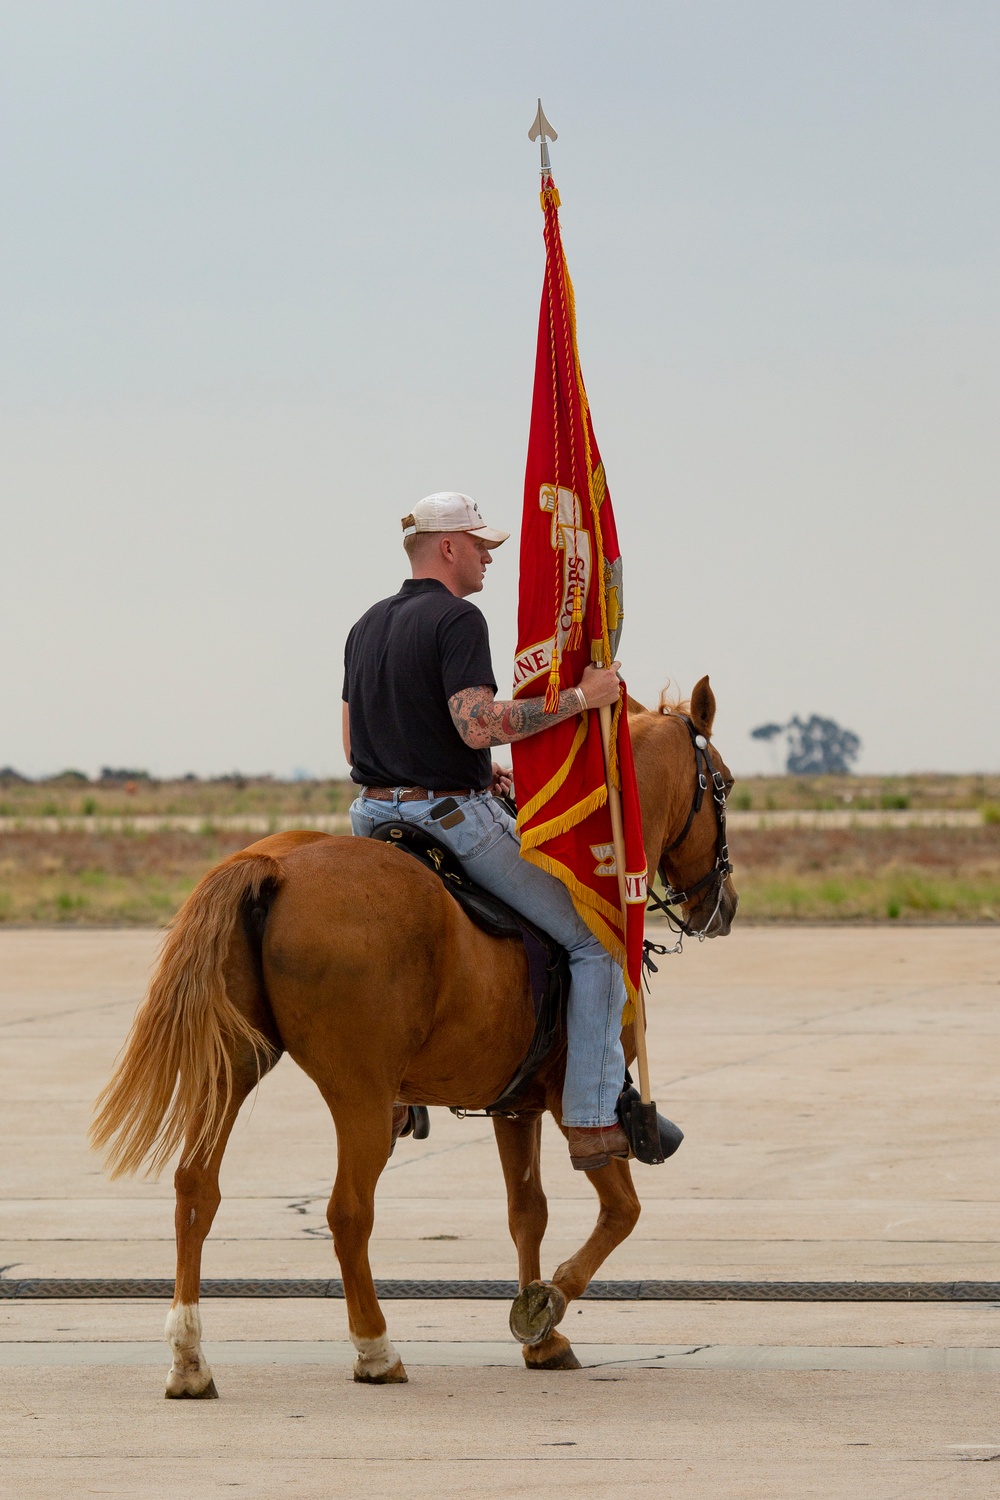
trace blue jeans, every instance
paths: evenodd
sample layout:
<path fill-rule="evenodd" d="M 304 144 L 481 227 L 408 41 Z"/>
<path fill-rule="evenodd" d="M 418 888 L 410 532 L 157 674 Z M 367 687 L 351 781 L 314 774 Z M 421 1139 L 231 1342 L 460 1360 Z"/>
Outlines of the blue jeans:
<path fill-rule="evenodd" d="M 368 837 L 379 822 L 404 820 L 421 826 L 456 855 L 471 878 L 550 934 L 568 951 L 571 980 L 567 1016 L 568 1056 L 562 1103 L 563 1124 L 586 1127 L 606 1126 L 615 1123 L 615 1105 L 624 1084 L 625 1061 L 620 1039 L 621 1019 L 626 997 L 621 969 L 577 913 L 569 893 L 560 881 L 522 858 L 514 821 L 500 802 L 487 791 L 457 800 L 465 819 L 447 830 L 428 816 L 436 800 L 382 801 L 359 796 L 350 809 L 353 834 Z"/>

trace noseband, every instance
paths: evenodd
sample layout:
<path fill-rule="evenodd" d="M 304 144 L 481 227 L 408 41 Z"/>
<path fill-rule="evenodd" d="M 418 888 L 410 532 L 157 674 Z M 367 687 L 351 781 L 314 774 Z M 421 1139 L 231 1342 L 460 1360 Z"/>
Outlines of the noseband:
<path fill-rule="evenodd" d="M 695 758 L 696 784 L 686 821 L 679 835 L 663 850 L 658 868 L 665 887 L 662 898 L 650 890 L 646 909 L 661 912 L 679 939 L 671 950 L 647 942 L 646 966 L 655 970 L 649 959 L 649 953 L 680 952 L 684 936 L 697 937 L 701 942 L 705 939 L 720 909 L 725 880 L 732 870 L 726 835 L 726 793 L 724 776 L 714 766 L 709 755 L 707 738 L 699 733 L 686 715 L 676 715 L 685 723 L 691 739 Z M 667 878 L 662 864 L 663 856 L 678 848 L 688 836 L 695 818 L 700 811 L 710 784 L 716 822 L 715 860 L 712 867 L 705 875 L 682 891 L 675 890 Z M 715 899 L 711 915 L 701 929 L 695 930 L 673 907 L 681 907 L 702 890 L 714 887 Z"/>

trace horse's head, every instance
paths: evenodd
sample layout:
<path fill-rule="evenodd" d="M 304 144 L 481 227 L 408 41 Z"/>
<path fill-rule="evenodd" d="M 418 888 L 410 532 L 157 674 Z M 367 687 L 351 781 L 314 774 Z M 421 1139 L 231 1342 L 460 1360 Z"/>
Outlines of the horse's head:
<path fill-rule="evenodd" d="M 710 742 L 717 703 L 707 675 L 696 684 L 689 705 L 663 703 L 653 712 L 630 698 L 628 707 L 642 815 L 649 884 L 657 873 L 675 895 L 685 931 L 710 937 L 729 934 L 739 900 L 731 878 L 725 846 L 725 799 L 734 781 L 718 750 Z"/>

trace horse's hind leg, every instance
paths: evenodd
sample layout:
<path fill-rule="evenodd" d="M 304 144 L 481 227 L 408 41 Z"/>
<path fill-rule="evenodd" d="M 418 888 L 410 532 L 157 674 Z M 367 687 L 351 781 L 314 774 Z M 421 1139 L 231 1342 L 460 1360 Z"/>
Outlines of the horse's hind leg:
<path fill-rule="evenodd" d="M 628 1237 L 638 1220 L 640 1207 L 627 1160 L 613 1159 L 607 1166 L 587 1174 L 599 1198 L 600 1212 L 594 1229 L 581 1249 L 558 1267 L 550 1282 L 535 1281 L 522 1289 L 512 1306 L 510 1321 L 511 1330 L 526 1346 L 525 1357 L 529 1367 L 540 1368 L 529 1357 L 529 1348 L 544 1349 L 554 1328 L 562 1319 L 571 1300 L 582 1295 L 597 1270 L 616 1246 Z"/>
<path fill-rule="evenodd" d="M 370 1095 L 360 1102 L 338 1100 L 331 1104 L 338 1140 L 338 1170 L 328 1208 L 328 1219 L 341 1269 L 351 1339 L 357 1351 L 354 1372 L 354 1381 L 379 1384 L 400 1383 L 409 1379 L 399 1356 L 388 1338 L 385 1321 L 376 1293 L 368 1255 L 368 1245 L 374 1222 L 374 1198 L 377 1181 L 389 1157 L 392 1143 L 392 1093 L 387 1095 L 382 1108 L 375 1085 Z"/>
<path fill-rule="evenodd" d="M 202 1123 L 197 1117 L 190 1125 L 179 1165 L 175 1173 L 175 1226 L 177 1262 L 174 1300 L 166 1320 L 165 1335 L 173 1356 L 165 1393 L 168 1399 L 210 1399 L 218 1396 L 212 1373 L 201 1349 L 200 1289 L 202 1248 L 220 1203 L 219 1172 L 224 1152 L 240 1107 L 258 1080 L 257 1068 L 248 1066 L 241 1070 L 234 1069 L 232 1096 L 219 1139 L 209 1158 L 187 1160 Z"/>
<path fill-rule="evenodd" d="M 541 1182 L 540 1163 L 541 1117 L 537 1116 L 512 1119 L 495 1118 L 493 1122 L 507 1191 L 509 1229 L 518 1253 L 519 1287 L 523 1290 L 540 1279 L 540 1248 L 547 1224 L 547 1202 Z M 569 1342 L 563 1335 L 552 1330 L 538 1343 L 521 1345 L 526 1365 L 533 1369 L 574 1369 L 581 1368 Z"/>

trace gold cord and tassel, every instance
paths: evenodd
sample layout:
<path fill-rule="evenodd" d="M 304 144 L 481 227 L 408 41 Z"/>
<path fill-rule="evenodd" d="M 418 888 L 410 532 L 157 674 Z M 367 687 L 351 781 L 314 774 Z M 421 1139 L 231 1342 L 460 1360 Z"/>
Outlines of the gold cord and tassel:
<path fill-rule="evenodd" d="M 544 701 L 544 713 L 553 714 L 558 711 L 561 692 L 560 668 L 561 662 L 558 646 L 554 643 L 550 671 Z"/>
<path fill-rule="evenodd" d="M 565 650 L 570 651 L 578 649 L 583 645 L 583 591 L 580 584 L 575 584 L 571 620 L 571 625 L 568 635 Z"/>

